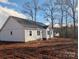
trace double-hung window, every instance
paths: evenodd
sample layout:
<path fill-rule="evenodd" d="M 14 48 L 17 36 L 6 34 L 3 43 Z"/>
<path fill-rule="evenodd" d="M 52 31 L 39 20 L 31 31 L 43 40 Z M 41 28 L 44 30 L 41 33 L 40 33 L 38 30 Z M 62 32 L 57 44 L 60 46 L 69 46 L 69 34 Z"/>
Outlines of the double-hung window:
<path fill-rule="evenodd" d="M 53 33 L 50 31 L 47 32 L 49 36 L 50 35 Z"/>
<path fill-rule="evenodd" d="M 37 31 L 37 35 L 40 35 L 40 31 Z"/>
<path fill-rule="evenodd" d="M 32 36 L 32 31 L 29 31 L 29 35 Z"/>

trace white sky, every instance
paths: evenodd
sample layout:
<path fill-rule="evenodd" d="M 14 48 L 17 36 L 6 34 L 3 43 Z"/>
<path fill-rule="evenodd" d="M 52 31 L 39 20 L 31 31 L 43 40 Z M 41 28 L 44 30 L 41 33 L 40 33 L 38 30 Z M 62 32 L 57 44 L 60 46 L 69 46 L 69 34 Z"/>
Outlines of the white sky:
<path fill-rule="evenodd" d="M 8 2 L 8 0 L 0 0 L 0 2 Z"/>
<path fill-rule="evenodd" d="M 1 7 L 0 5 L 0 12 L 3 12 L 4 14 L 4 12 L 12 16 L 14 16 L 26 19 L 27 17 L 23 14 L 16 11 L 12 9 L 8 9 L 7 7 Z"/>

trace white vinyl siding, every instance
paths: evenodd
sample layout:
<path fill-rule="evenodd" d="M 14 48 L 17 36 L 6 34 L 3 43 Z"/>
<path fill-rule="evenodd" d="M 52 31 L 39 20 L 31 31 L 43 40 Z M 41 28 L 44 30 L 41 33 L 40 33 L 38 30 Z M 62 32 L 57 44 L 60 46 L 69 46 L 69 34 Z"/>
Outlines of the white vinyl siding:
<path fill-rule="evenodd" d="M 26 41 L 24 39 L 24 28 L 20 25 L 22 24 L 20 24 L 12 18 L 11 17 L 9 21 L 8 19 L 8 21 L 3 29 L 1 30 L 0 35 L 0 40 L 3 41 L 15 41 L 18 42 L 16 41 L 22 42 Z"/>
<path fill-rule="evenodd" d="M 25 33 L 25 41 L 28 42 L 26 41 L 31 41 L 39 39 L 42 39 L 42 30 L 38 30 L 34 29 L 36 30 L 32 29 L 31 30 L 29 29 L 27 30 L 26 28 Z M 37 31 L 40 31 L 40 35 L 37 35 Z M 32 31 L 32 36 L 28 35 L 31 33 L 28 32 Z"/>

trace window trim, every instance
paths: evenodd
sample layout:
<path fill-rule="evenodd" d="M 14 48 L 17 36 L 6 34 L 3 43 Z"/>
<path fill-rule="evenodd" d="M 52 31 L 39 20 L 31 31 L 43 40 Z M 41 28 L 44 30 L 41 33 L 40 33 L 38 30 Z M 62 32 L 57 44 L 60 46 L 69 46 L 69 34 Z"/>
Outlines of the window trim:
<path fill-rule="evenodd" d="M 32 31 L 29 31 L 29 36 L 32 36 Z"/>
<path fill-rule="evenodd" d="M 13 35 L 13 33 L 14 32 L 10 31 L 10 35 Z"/>
<path fill-rule="evenodd" d="M 47 34 L 50 35 L 50 31 L 47 31 Z"/>
<path fill-rule="evenodd" d="M 47 31 L 48 36 L 49 35 L 52 35 L 52 31 Z"/>
<path fill-rule="evenodd" d="M 37 35 L 40 36 L 41 35 L 40 31 L 37 31 Z"/>

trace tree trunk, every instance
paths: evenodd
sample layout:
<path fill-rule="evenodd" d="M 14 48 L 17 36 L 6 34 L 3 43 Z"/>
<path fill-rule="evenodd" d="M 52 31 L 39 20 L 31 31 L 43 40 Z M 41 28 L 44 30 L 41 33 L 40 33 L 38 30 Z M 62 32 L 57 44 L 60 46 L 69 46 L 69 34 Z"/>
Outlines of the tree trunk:
<path fill-rule="evenodd" d="M 73 29 L 73 33 L 74 31 L 73 36 L 75 40 L 75 34 L 76 36 L 75 32 L 76 33 L 75 27 L 76 29 L 75 24 L 75 15 L 74 4 L 74 0 L 73 1 L 73 6 L 72 10 L 73 14 L 73 26 L 74 24 Z"/>
<path fill-rule="evenodd" d="M 65 35 L 67 39 L 67 34 L 68 36 L 67 31 L 68 27 L 67 26 L 67 11 L 66 14 L 66 31 Z"/>
<path fill-rule="evenodd" d="M 52 30 L 54 30 L 53 25 L 54 25 L 53 22 L 54 21 L 53 14 L 53 7 L 51 10 L 51 18 L 52 26 Z"/>
<path fill-rule="evenodd" d="M 61 27 L 60 32 L 60 36 L 63 37 L 63 25 L 62 27 L 63 23 L 63 6 L 61 4 L 61 13 L 62 17 L 61 15 L 60 27 Z"/>

